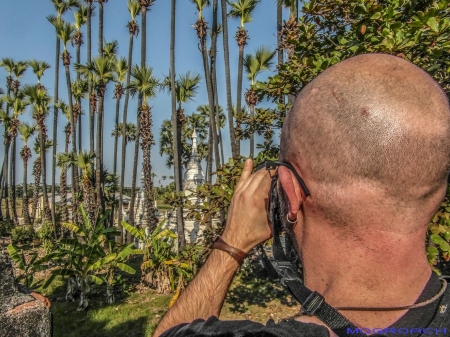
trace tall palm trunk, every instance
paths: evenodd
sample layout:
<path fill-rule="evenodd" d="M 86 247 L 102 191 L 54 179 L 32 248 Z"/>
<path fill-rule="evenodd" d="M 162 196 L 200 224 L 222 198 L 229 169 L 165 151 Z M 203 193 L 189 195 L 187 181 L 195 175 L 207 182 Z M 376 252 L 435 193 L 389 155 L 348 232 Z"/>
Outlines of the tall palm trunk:
<path fill-rule="evenodd" d="M 238 30 L 235 37 L 237 41 L 239 49 L 238 66 L 237 92 L 236 110 L 237 116 L 240 116 L 242 111 L 242 93 L 243 71 L 244 48 L 247 43 L 248 36 L 246 30 L 241 26 Z M 240 139 L 236 139 L 237 147 L 239 154 L 240 152 Z M 237 130 L 240 130 L 240 123 L 237 122 L 236 127 Z"/>
<path fill-rule="evenodd" d="M 116 111 L 114 128 L 115 132 L 114 139 L 114 150 L 113 169 L 113 173 L 115 177 L 117 173 L 117 165 L 118 143 L 118 130 L 120 110 L 120 101 L 122 94 L 123 89 L 121 84 L 120 82 L 116 84 L 115 92 L 116 104 Z M 115 195 L 117 187 L 116 185 L 113 192 L 113 202 L 111 208 L 111 217 L 110 222 L 111 226 L 114 226 L 114 215 L 115 211 L 114 207 L 115 203 Z"/>
<path fill-rule="evenodd" d="M 210 184 L 212 183 L 212 167 L 213 155 L 213 151 L 211 151 L 213 145 L 212 132 L 212 127 L 211 122 L 209 122 L 208 133 L 208 147 L 209 149 L 207 157 L 207 183 Z"/>
<path fill-rule="evenodd" d="M 61 223 L 68 222 L 68 215 L 67 200 L 66 179 L 67 167 L 66 169 L 65 165 L 61 168 L 60 179 L 60 195 L 61 215 Z M 73 197 L 72 195 L 72 199 L 73 201 Z"/>
<path fill-rule="evenodd" d="M 278 61 L 278 66 L 280 66 L 284 63 L 283 56 L 283 51 L 281 47 L 281 43 L 282 41 L 281 37 L 282 27 L 282 19 L 283 21 L 282 12 L 282 2 L 278 0 L 277 5 L 277 33 Z"/>
<path fill-rule="evenodd" d="M 226 91 L 227 99 L 227 107 L 229 128 L 230 134 L 230 139 L 233 159 L 239 157 L 239 149 L 235 134 L 235 130 L 234 123 L 232 102 L 231 89 L 230 71 L 229 54 L 228 29 L 227 12 L 227 0 L 221 0 L 222 27 L 223 33 L 223 37 L 225 72 Z"/>
<path fill-rule="evenodd" d="M 92 58 L 91 56 L 92 46 L 92 13 L 91 9 L 92 0 L 85 0 L 87 3 L 87 62 L 90 63 Z M 95 128 L 95 112 L 92 104 L 89 104 L 89 147 L 91 155 L 95 153 L 95 136 L 94 132 Z M 88 80 L 88 92 L 91 96 L 92 88 L 92 82 L 90 78 Z M 93 162 L 91 165 L 91 171 L 94 172 Z"/>
<path fill-rule="evenodd" d="M 9 197 L 8 184 L 8 175 L 9 169 L 8 171 L 9 161 L 9 153 L 10 145 L 11 145 L 10 141 L 6 141 L 5 147 L 4 172 L 4 183 L 5 203 L 5 215 L 7 220 L 11 219 L 10 218 L 9 201 L 10 195 Z"/>
<path fill-rule="evenodd" d="M 3 215 L 2 206 L 3 195 L 4 177 L 4 163 L 3 161 L 2 167 L 0 173 L 0 219 L 3 219 Z"/>
<path fill-rule="evenodd" d="M 69 109 L 70 115 L 70 122 L 73 127 L 75 124 L 73 109 L 72 90 L 71 83 L 69 65 L 70 67 L 70 54 L 66 51 L 62 55 L 63 59 L 63 63 L 65 67 L 66 78 L 68 94 Z M 78 169 L 74 162 L 72 166 L 72 218 L 76 220 L 77 206 L 76 199 L 78 176 Z M 72 152 L 75 157 L 77 152 L 76 147 L 76 128 L 72 127 L 71 133 L 72 139 Z M 55 232 L 56 234 L 56 227 Z"/>
<path fill-rule="evenodd" d="M 30 215 L 29 210 L 29 204 L 27 191 L 28 189 L 27 179 L 28 169 L 28 160 L 31 156 L 31 151 L 29 147 L 25 145 L 21 151 L 21 155 L 23 159 L 23 166 L 24 164 L 23 173 L 23 183 L 22 206 L 22 215 L 24 220 L 24 224 L 26 225 L 30 225 L 31 223 Z"/>
<path fill-rule="evenodd" d="M 17 225 L 18 227 L 18 218 L 16 204 L 16 195 L 15 186 L 16 188 L 15 179 L 15 173 L 16 151 L 16 136 L 14 136 L 12 140 L 11 146 L 10 167 L 10 182 L 9 199 L 12 216 L 13 221 L 16 227 Z"/>
<path fill-rule="evenodd" d="M 127 117 L 128 105 L 130 93 L 128 87 L 130 85 L 131 77 L 131 71 L 133 46 L 135 31 L 132 27 L 129 27 L 130 31 L 129 39 L 128 62 L 128 70 L 126 84 L 126 89 L 123 114 L 122 137 L 121 162 L 120 186 L 120 190 L 118 212 L 118 223 L 119 229 L 122 234 L 123 230 L 121 225 L 123 212 L 122 213 L 123 205 L 124 182 L 126 163 L 126 131 Z M 132 242 L 132 238 L 131 234 L 127 232 L 126 242 Z"/>
<path fill-rule="evenodd" d="M 99 101 L 97 123 L 97 142 L 96 146 L 97 150 L 96 157 L 96 187 L 97 191 L 96 205 L 96 209 L 101 209 L 101 213 L 104 214 L 105 212 L 105 207 L 103 195 L 102 183 L 102 169 L 103 163 L 101 143 L 102 133 L 102 129 L 103 125 L 102 122 L 102 118 L 104 102 L 104 95 L 100 93 L 99 97 Z"/>
<path fill-rule="evenodd" d="M 104 8 L 103 3 L 107 1 L 108 0 L 97 0 L 97 1 L 99 4 L 99 21 L 98 40 L 98 46 L 99 50 L 98 52 L 101 58 L 102 56 L 103 58 L 103 30 L 104 20 L 103 22 L 104 14 Z"/>
<path fill-rule="evenodd" d="M 81 98 L 77 98 L 76 104 L 79 110 L 77 114 L 78 132 L 77 136 L 78 138 L 78 151 L 81 152 L 82 150 L 82 124 L 81 103 Z M 76 52 L 76 60 L 77 64 L 81 64 L 81 46 L 82 40 L 79 41 L 81 42 L 77 43 Z M 81 77 L 81 73 L 77 72 L 77 78 L 76 76 L 77 81 L 80 81 Z M 82 176 L 82 171 L 79 167 L 78 176 Z"/>
<path fill-rule="evenodd" d="M 56 210 L 55 195 L 55 185 L 56 167 L 57 139 L 58 110 L 57 103 L 59 100 L 59 85 L 60 49 L 60 40 L 58 36 L 56 36 L 56 43 L 55 66 L 54 91 L 54 100 L 53 111 L 54 109 L 53 118 L 53 137 L 54 143 L 52 149 L 52 188 L 51 197 L 52 217 L 52 223 L 54 228 L 56 228 L 56 223 L 54 215 Z"/>
<path fill-rule="evenodd" d="M 218 148 L 217 134 L 216 129 L 215 116 L 214 97 L 212 84 L 209 64 L 208 59 L 208 54 L 206 46 L 207 24 L 202 17 L 195 23 L 194 27 L 197 31 L 197 34 L 200 42 L 203 62 L 203 66 L 205 75 L 207 90 L 209 106 L 209 110 L 210 136 L 212 135 L 212 148 L 210 148 L 210 152 L 214 151 L 216 169 L 220 168 L 220 160 Z"/>
<path fill-rule="evenodd" d="M 129 213 L 130 217 L 130 221 L 134 224 L 135 221 L 134 216 L 135 218 L 134 210 L 136 194 L 137 164 L 138 166 L 139 152 L 140 126 L 140 120 L 139 116 L 142 105 L 142 95 L 139 95 L 138 104 L 137 117 L 136 132 L 135 147 L 133 164 L 132 183 L 131 196 Z M 141 39 L 141 67 L 143 68 L 146 63 L 146 19 L 147 9 L 145 6 L 141 6 L 141 26 L 142 30 Z"/>
<path fill-rule="evenodd" d="M 152 126 L 150 108 L 145 102 L 142 107 L 140 115 L 141 139 L 141 146 L 143 154 L 144 190 L 144 213 L 142 225 L 148 227 L 151 233 L 157 226 L 157 220 L 155 216 L 155 210 L 153 200 L 153 181 L 151 175 L 151 146 L 153 142 L 153 135 L 151 130 Z"/>
<path fill-rule="evenodd" d="M 36 213 L 38 204 L 39 196 L 40 185 L 42 169 L 41 162 L 41 156 L 39 156 L 34 163 L 33 168 L 34 184 L 33 189 L 33 193 L 32 214 L 32 221 L 34 224 L 36 217 Z"/>
<path fill-rule="evenodd" d="M 277 39 L 278 53 L 277 51 L 278 57 L 278 63 L 277 67 L 279 70 L 281 66 L 284 62 L 284 60 L 283 49 L 281 48 L 282 38 L 281 39 L 283 17 L 282 14 L 282 2 L 278 1 L 277 4 Z M 284 104 L 285 102 L 285 97 L 281 95 L 280 99 L 280 103 Z"/>
<path fill-rule="evenodd" d="M 212 31 L 211 58 L 211 78 L 213 94 L 214 98 L 215 114 L 215 121 L 217 129 L 217 142 L 216 147 L 220 144 L 221 156 L 217 158 L 219 158 L 219 165 L 224 163 L 225 159 L 223 153 L 223 147 L 222 142 L 220 122 L 219 109 L 218 97 L 217 78 L 216 72 L 217 40 L 217 32 L 218 10 L 218 0 L 213 0 L 213 18 Z"/>
<path fill-rule="evenodd" d="M 170 47 L 170 82 L 171 90 L 172 126 L 174 150 L 174 168 L 175 190 L 177 194 L 181 192 L 182 185 L 181 148 L 181 140 L 178 129 L 180 129 L 178 114 L 176 104 L 175 79 L 175 47 L 176 37 L 175 33 L 176 25 L 176 0 L 171 0 L 171 24 Z M 185 238 L 184 230 L 183 211 L 183 207 L 177 207 L 177 231 L 178 251 L 181 252 L 184 248 L 186 243 Z"/>
<path fill-rule="evenodd" d="M 42 183 L 43 205 L 42 204 L 43 212 L 43 221 L 50 221 L 52 218 L 52 211 L 50 210 L 48 196 L 47 192 L 46 165 L 46 156 L 45 141 L 46 127 L 44 123 L 44 117 L 41 113 L 38 117 L 38 123 L 37 121 L 39 132 L 39 137 L 41 156 L 41 169 Z M 54 227 L 54 231 L 55 239 L 57 239 L 56 227 Z"/>

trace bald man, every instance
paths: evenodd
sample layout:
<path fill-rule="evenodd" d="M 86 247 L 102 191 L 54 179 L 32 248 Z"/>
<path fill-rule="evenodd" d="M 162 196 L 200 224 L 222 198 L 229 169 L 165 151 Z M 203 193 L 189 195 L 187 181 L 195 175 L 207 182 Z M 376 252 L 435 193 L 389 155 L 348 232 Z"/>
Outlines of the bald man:
<path fill-rule="evenodd" d="M 401 58 L 379 54 L 356 56 L 329 68 L 306 86 L 299 94 L 283 125 L 280 148 L 280 161 L 291 164 L 307 185 L 310 195 L 306 195 L 292 171 L 285 167 L 279 167 L 277 189 L 281 197 L 281 212 L 287 232 L 292 236 L 303 265 L 305 286 L 321 294 L 330 305 L 336 308 L 352 307 L 339 311 L 363 332 L 389 335 L 407 334 L 414 337 L 422 334 L 450 334 L 450 321 L 447 306 L 450 301 L 450 292 L 431 270 L 425 252 L 425 238 L 429 222 L 445 196 L 450 165 L 450 110 L 447 97 L 433 79 L 422 70 Z M 287 322 L 262 324 L 249 321 L 221 321 L 217 319 L 230 284 L 239 265 L 234 256 L 219 248 L 213 250 L 202 269 L 162 320 L 154 335 L 174 336 L 334 336 L 333 332 L 314 316 L 301 315 Z M 265 210 L 271 179 L 265 169 L 252 174 L 253 163 L 248 159 L 232 200 L 222 241 L 225 245 L 246 253 L 272 235 Z M 415 303 L 423 303 L 417 308 L 406 310 L 386 310 L 386 308 L 410 306 Z"/>

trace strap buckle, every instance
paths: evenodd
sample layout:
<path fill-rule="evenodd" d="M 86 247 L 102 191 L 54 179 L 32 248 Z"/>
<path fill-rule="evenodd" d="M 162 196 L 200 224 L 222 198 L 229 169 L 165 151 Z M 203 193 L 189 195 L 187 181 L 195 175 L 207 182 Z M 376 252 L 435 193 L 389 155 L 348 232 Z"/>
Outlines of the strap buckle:
<path fill-rule="evenodd" d="M 317 292 L 313 291 L 307 298 L 301 306 L 301 312 L 306 314 L 310 316 L 314 316 L 315 314 L 320 308 L 325 301 L 323 296 Z"/>

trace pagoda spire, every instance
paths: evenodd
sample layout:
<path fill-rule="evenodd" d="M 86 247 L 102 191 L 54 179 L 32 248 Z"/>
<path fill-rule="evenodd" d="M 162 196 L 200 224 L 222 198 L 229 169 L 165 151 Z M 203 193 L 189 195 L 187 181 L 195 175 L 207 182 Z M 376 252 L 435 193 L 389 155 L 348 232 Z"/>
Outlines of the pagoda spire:
<path fill-rule="evenodd" d="M 198 157 L 197 142 L 197 134 L 195 128 L 194 129 L 192 135 L 192 144 L 191 159 L 193 156 Z"/>

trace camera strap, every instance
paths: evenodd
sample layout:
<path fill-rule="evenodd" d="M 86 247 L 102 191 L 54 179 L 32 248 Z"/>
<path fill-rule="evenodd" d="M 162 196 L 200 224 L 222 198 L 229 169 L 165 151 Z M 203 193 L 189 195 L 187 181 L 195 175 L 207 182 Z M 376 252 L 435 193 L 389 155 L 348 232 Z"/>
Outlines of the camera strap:
<path fill-rule="evenodd" d="M 315 291 L 312 291 L 304 285 L 295 265 L 288 257 L 290 252 L 285 252 L 282 245 L 280 237 L 282 230 L 282 222 L 280 216 L 278 194 L 276 189 L 277 179 L 277 175 L 272 177 L 271 188 L 269 194 L 270 201 L 268 204 L 268 214 L 272 223 L 273 243 L 272 249 L 275 262 L 275 269 L 279 276 L 281 283 L 301 305 L 301 312 L 307 315 L 317 317 L 339 336 L 348 336 L 350 329 L 352 336 L 363 337 L 368 336 L 363 333 L 343 315 L 327 303 L 322 295 Z"/>

